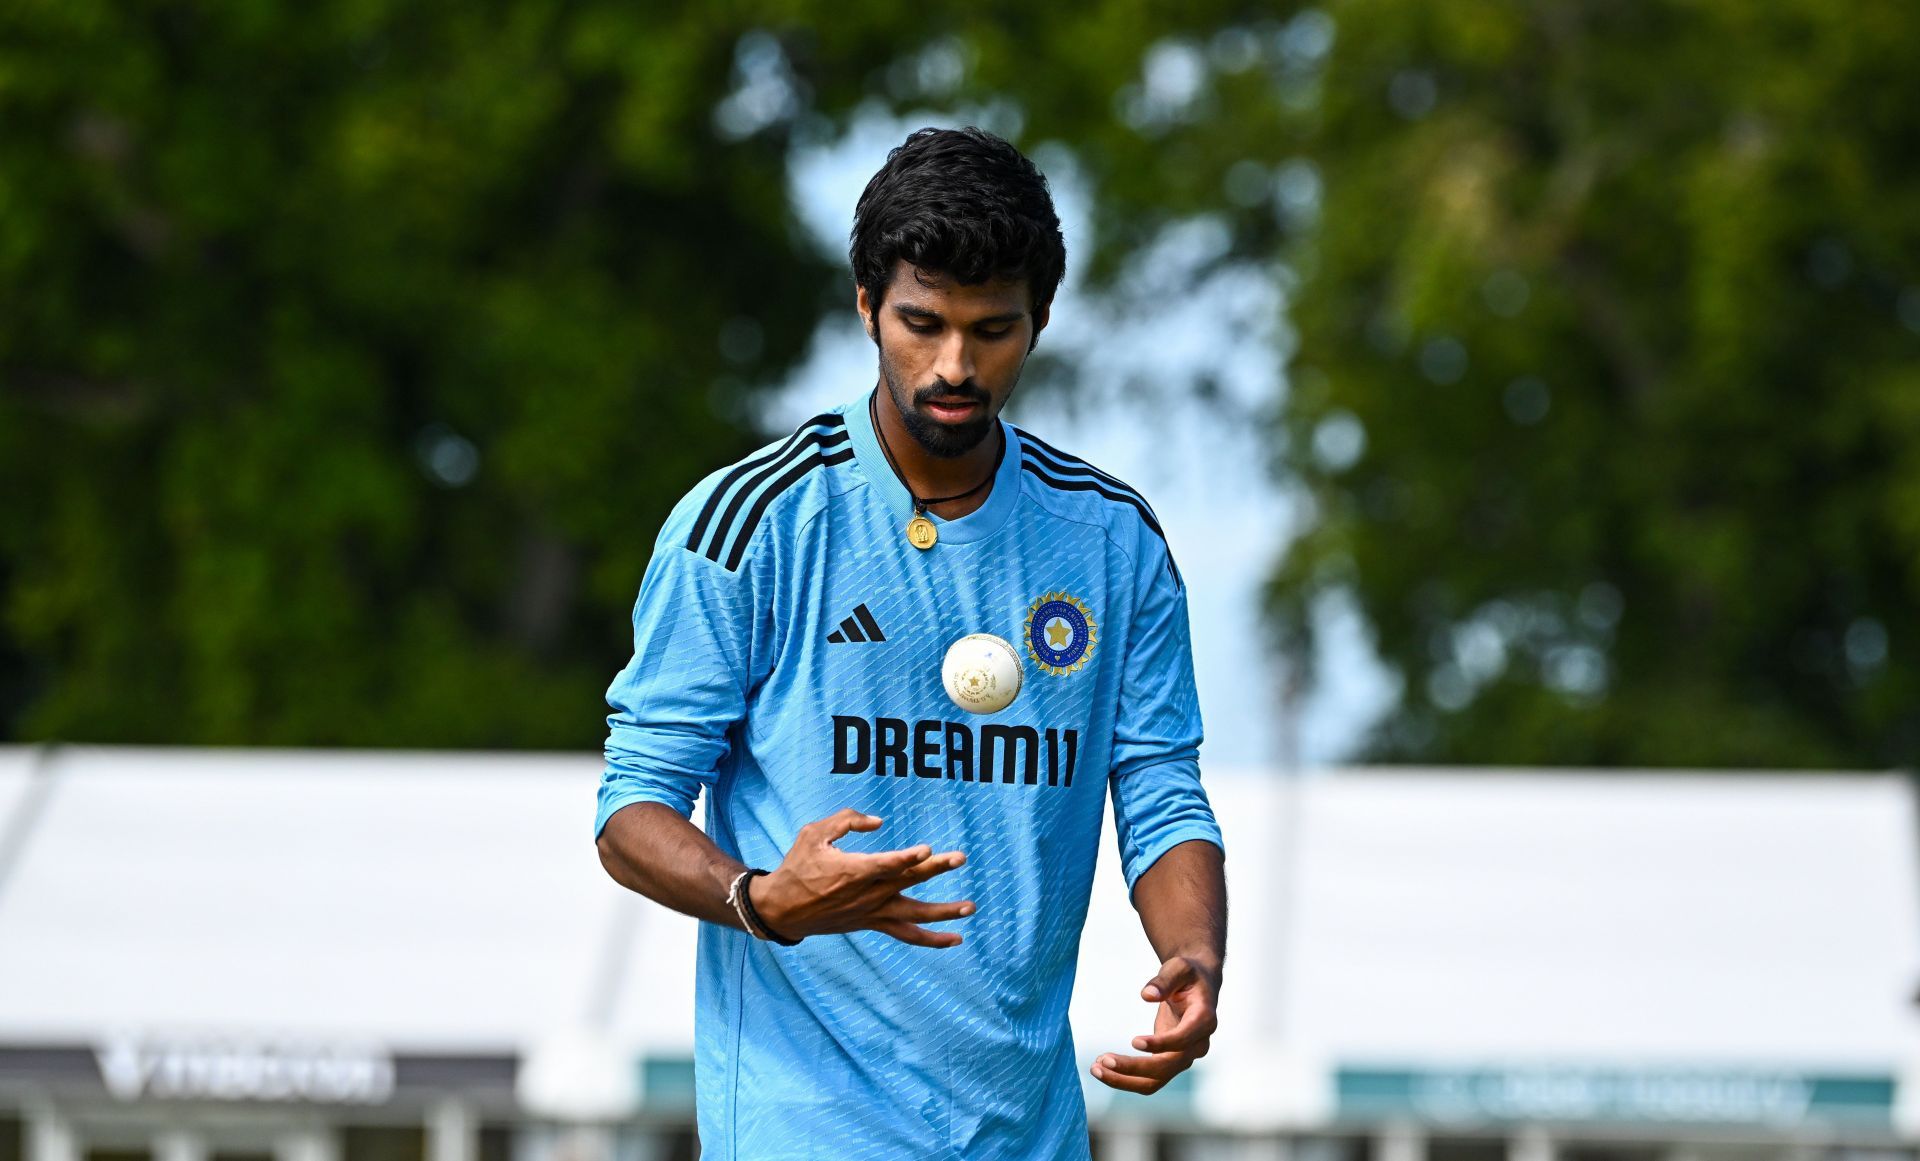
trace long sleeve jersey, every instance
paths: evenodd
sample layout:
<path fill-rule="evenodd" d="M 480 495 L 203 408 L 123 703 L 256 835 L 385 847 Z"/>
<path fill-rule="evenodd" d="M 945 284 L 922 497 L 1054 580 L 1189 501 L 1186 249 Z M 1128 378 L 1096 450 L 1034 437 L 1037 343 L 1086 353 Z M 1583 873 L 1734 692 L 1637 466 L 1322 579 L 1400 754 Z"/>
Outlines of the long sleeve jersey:
<path fill-rule="evenodd" d="M 881 451 L 863 395 L 694 487 L 663 525 L 634 610 L 634 656 L 614 681 L 595 836 L 614 812 L 636 802 L 662 803 L 688 817 L 703 791 L 709 837 L 748 866 L 776 867 L 804 825 L 848 806 L 885 819 L 882 829 L 841 839 L 843 850 L 890 850 L 922 843 L 967 854 L 966 864 L 914 890 L 916 898 L 975 900 L 957 949 L 924 949 L 869 930 L 779 946 L 717 924 L 700 925 L 696 1002 L 696 1095 L 704 1155 L 719 1159 L 1086 1158 L 1087 1123 L 1067 1012 L 1108 795 L 1128 889 L 1164 852 L 1187 840 L 1222 842 L 1197 771 L 1201 726 L 1193 677 L 1184 584 L 1149 504 L 1131 487 L 1003 421 L 1006 450 L 985 503 L 961 519 L 935 520 L 938 542 L 923 551 L 906 538 L 913 500 Z M 951 642 L 982 631 L 1007 639 L 1022 657 L 1024 686 L 1014 703 L 989 716 L 964 712 L 945 693 L 940 666 Z"/>

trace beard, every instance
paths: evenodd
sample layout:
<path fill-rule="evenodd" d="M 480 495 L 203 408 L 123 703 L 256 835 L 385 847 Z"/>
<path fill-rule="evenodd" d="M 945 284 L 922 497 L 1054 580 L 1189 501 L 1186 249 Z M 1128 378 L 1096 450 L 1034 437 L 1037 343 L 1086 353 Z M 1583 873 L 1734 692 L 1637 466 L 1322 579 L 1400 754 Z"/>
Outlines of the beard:
<path fill-rule="evenodd" d="M 970 380 L 956 386 L 940 383 L 915 390 L 902 384 L 889 364 L 883 349 L 880 360 L 882 378 L 909 435 L 927 454 L 946 459 L 958 458 L 978 447 L 992 432 L 997 419 L 990 394 Z M 953 424 L 936 419 L 925 410 L 925 404 L 935 399 L 965 399 L 979 404 L 979 417 L 959 424 Z"/>

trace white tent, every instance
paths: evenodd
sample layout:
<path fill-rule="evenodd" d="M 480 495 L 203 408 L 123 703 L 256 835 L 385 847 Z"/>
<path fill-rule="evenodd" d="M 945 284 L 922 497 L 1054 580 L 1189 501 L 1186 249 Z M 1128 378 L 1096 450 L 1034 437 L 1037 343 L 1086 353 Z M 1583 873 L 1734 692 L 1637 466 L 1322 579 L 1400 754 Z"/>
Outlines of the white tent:
<path fill-rule="evenodd" d="M 1096 1116 L 1178 1118 L 1250 1132 L 1295 1132 L 1350 1123 L 1631 1122 L 1920 1139 L 1911 1066 L 1920 1059 L 1920 899 L 1912 791 L 1900 776 L 1347 770 L 1290 777 L 1221 769 L 1207 779 L 1228 839 L 1233 935 L 1221 1034 L 1189 1084 L 1142 1103 L 1088 1089 Z M 495 1085 L 477 1101 L 549 1103 L 601 1081 L 581 1111 L 652 1102 L 648 1084 L 681 1084 L 690 1052 L 694 923 L 619 889 L 599 867 L 590 838 L 596 756 L 65 747 L 0 749 L 0 1095 L 64 1091 L 38 1082 L 32 1062 L 83 1049 L 102 1069 L 92 1088 L 126 1101 L 159 1095 L 257 1100 L 287 1097 L 288 1085 L 373 1079 L 354 1099 L 371 1102 L 418 1090 L 456 1097 L 461 1067 Z M 1112 864 L 1109 838 L 1083 948 L 1073 1023 L 1085 1057 L 1125 1046 L 1151 1019 L 1137 992 L 1156 966 Z M 254 1080 L 208 1089 L 219 1069 Z M 66 1056 L 74 1084 L 86 1058 Z"/>
<path fill-rule="evenodd" d="M 1231 780 L 1217 787 L 1216 808 L 1233 821 L 1231 866 L 1238 908 L 1234 971 L 1239 1001 L 1259 1010 L 1255 1043 L 1234 1042 L 1252 1058 L 1274 1051 L 1282 1075 L 1299 1079 L 1275 1115 L 1317 1120 L 1340 1112 L 1340 1073 L 1401 1072 L 1459 1105 L 1461 1085 L 1565 1090 L 1536 1095 L 1541 1115 L 1562 1120 L 1638 1077 L 1649 1118 L 1678 1086 L 1698 1089 L 1828 1077 L 1895 1077 L 1920 1059 L 1920 1020 L 1911 1000 L 1920 981 L 1920 895 L 1912 788 L 1901 776 L 1374 770 L 1309 777 L 1296 784 Z M 1275 1096 L 1248 1090 L 1244 1068 L 1221 1078 L 1221 1109 L 1256 1118 Z M 1277 985 L 1267 996 L 1249 996 L 1248 979 Z"/>

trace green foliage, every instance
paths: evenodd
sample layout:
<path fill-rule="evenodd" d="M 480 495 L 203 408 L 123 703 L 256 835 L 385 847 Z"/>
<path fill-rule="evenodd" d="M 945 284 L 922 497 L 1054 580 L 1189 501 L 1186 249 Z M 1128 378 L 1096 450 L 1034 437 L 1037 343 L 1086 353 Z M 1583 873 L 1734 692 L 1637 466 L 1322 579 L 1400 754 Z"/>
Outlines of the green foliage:
<path fill-rule="evenodd" d="M 1321 221 L 1297 251 L 1295 387 L 1283 428 L 1287 459 L 1316 499 L 1321 518 L 1272 581 L 1272 601 L 1289 645 L 1311 652 L 1314 601 L 1337 588 L 1355 593 L 1385 658 L 1407 679 L 1404 701 L 1374 742 L 1379 756 L 1437 761 L 1785 766 L 1910 764 L 1920 753 L 1920 522 L 1913 515 L 1920 390 L 1920 202 L 1914 194 L 1920 125 L 1920 12 L 1899 3 L 1428 4 L 1362 0 L 1331 6 L 1339 30 L 1303 140 L 1325 183 Z M 1356 420 L 1365 452 L 1351 457 Z"/>
<path fill-rule="evenodd" d="M 806 234 L 789 203 L 786 169 L 796 134 L 826 134 L 863 101 L 971 100 L 979 86 L 920 85 L 913 61 L 956 31 L 899 6 L 804 2 L 637 4 L 606 0 L 461 4 L 350 0 L 314 5 L 29 0 L 0 12 L 0 487 L 0 734 L 109 741 L 591 747 L 602 737 L 600 694 L 628 651 L 627 613 L 665 511 L 697 478 L 759 442 L 749 403 L 797 362 L 823 311 L 847 309 L 847 277 Z M 1127 60 L 1161 21 L 1121 3 L 1105 22 L 1053 13 L 1032 33 L 1069 63 L 1072 37 L 1092 30 Z M 757 60 L 773 102 L 731 122 L 719 114 Z M 1031 7 L 1004 4 L 982 26 L 1018 45 Z"/>
<path fill-rule="evenodd" d="M 1274 465 L 1317 513 L 1270 586 L 1280 649 L 1310 665 L 1324 599 L 1351 594 L 1406 694 L 1370 746 L 1377 758 L 1510 763 L 1876 765 L 1914 761 L 1920 740 L 1920 166 L 1920 11 L 1899 3 L 1332 0 L 1323 8 L 1113 0 L 1084 6 L 974 5 L 964 18 L 863 3 L 339 3 L 310 7 L 37 1 L 0 12 L 0 641 L 0 729 L 20 736 L 165 741 L 587 747 L 600 737 L 598 695 L 625 652 L 625 615 L 665 509 L 695 478 L 753 443 L 750 402 L 794 365 L 823 312 L 846 309 L 845 276 L 795 221 L 785 174 L 795 142 L 828 138 L 860 109 L 1017 109 L 1026 147 L 1064 142 L 1097 201 L 1089 280 L 1106 287 L 1172 223 L 1202 215 L 1226 227 L 1230 262 L 1271 269 L 1289 289 L 1288 395 L 1274 422 Z M 739 103 L 758 75 L 773 104 Z"/>
<path fill-rule="evenodd" d="M 740 419 L 747 386 L 775 377 L 804 348 L 830 267 L 793 241 L 780 138 L 722 141 L 710 123 L 744 24 L 699 16 L 641 22 L 626 5 L 115 4 L 79 1 L 11 9 L 0 32 L 0 452 L 0 563 L 8 633 L 26 676 L 12 687 L 15 734 L 108 740 L 586 746 L 599 736 L 598 695 L 624 653 L 625 617 L 661 517 L 692 480 L 756 441 Z"/>

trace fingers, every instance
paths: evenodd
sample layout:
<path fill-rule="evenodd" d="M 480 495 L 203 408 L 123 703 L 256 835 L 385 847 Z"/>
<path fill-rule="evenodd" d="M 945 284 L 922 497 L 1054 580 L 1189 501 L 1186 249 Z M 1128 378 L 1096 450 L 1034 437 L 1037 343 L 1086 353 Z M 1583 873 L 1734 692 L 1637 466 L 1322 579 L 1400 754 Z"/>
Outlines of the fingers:
<path fill-rule="evenodd" d="M 870 878 L 895 877 L 934 858 L 931 847 L 925 843 L 909 848 L 853 856 L 863 861 L 865 874 Z"/>
<path fill-rule="evenodd" d="M 958 933 L 933 931 L 908 922 L 888 921 L 873 925 L 873 929 L 905 943 L 931 948 L 951 948 L 959 945 L 964 941 Z"/>
<path fill-rule="evenodd" d="M 955 851 L 936 855 L 930 845 L 924 843 L 898 850 L 851 854 L 866 864 L 865 869 L 870 877 L 904 876 L 904 885 L 909 886 L 961 866 L 966 861 L 963 853 Z M 849 807 L 802 827 L 799 836 L 813 842 L 832 845 L 851 832 L 874 832 L 884 824 L 880 817 L 869 815 Z"/>
<path fill-rule="evenodd" d="M 1123 1091 L 1144 1094 L 1156 1092 L 1175 1076 L 1191 1065 L 1191 1058 L 1185 1054 L 1175 1052 L 1139 1057 L 1107 1053 L 1098 1058 L 1090 1070 L 1094 1077 L 1110 1087 Z"/>
<path fill-rule="evenodd" d="M 926 902 L 902 895 L 896 897 L 881 908 L 879 913 L 889 920 L 899 920 L 915 923 L 940 922 L 970 917 L 976 910 L 974 903 L 969 900 L 946 902 Z"/>
<path fill-rule="evenodd" d="M 1092 1076 L 1114 1089 L 1141 1094 L 1154 1093 L 1209 1051 L 1211 1035 L 1218 1025 L 1214 1009 L 1216 983 L 1185 956 L 1164 961 L 1157 973 L 1141 990 L 1142 999 L 1158 1004 L 1155 1033 L 1134 1038 L 1132 1047 L 1150 1055 L 1128 1056 L 1112 1053 L 1103 1054 L 1092 1066 Z"/>
<path fill-rule="evenodd" d="M 801 835 L 814 841 L 832 844 L 853 831 L 869 832 L 878 829 L 882 824 L 882 819 L 847 807 L 801 828 Z"/>
<path fill-rule="evenodd" d="M 966 857 L 962 852 L 952 851 L 938 854 L 930 854 L 898 872 L 902 889 L 925 882 L 937 876 L 959 868 L 965 863 Z"/>
<path fill-rule="evenodd" d="M 889 879 L 894 889 L 904 889 L 957 868 L 965 863 L 965 854 L 955 851 L 935 854 L 927 844 L 921 844 L 911 848 L 851 856 L 863 860 L 865 877 L 876 879 Z"/>
<path fill-rule="evenodd" d="M 1174 1051 L 1204 1055 L 1211 1035 L 1217 1028 L 1218 1022 L 1211 1004 L 1195 1000 L 1187 1004 L 1172 1027 L 1134 1038 L 1131 1045 L 1137 1050 L 1156 1053 Z"/>
<path fill-rule="evenodd" d="M 1162 1001 L 1175 992 L 1196 982 L 1198 977 L 1191 962 L 1184 958 L 1174 958 L 1163 963 L 1159 971 L 1143 988 L 1141 993 L 1142 999 L 1152 1002 Z"/>

